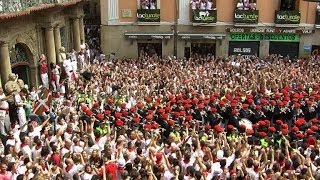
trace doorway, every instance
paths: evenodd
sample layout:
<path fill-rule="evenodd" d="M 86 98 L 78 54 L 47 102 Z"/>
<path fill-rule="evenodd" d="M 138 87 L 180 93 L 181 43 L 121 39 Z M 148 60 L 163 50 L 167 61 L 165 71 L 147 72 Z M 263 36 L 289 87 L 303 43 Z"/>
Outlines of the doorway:
<path fill-rule="evenodd" d="M 138 55 L 139 57 L 144 56 L 152 56 L 156 54 L 158 56 L 162 56 L 162 43 L 138 43 Z"/>
<path fill-rule="evenodd" d="M 299 51 L 299 42 L 275 42 L 271 41 L 270 43 L 269 54 L 278 54 L 282 56 L 290 56 L 288 57 L 293 58 L 298 57 Z"/>
<path fill-rule="evenodd" d="M 184 50 L 184 56 L 188 61 L 191 56 L 191 54 L 190 47 L 185 47 Z"/>
<path fill-rule="evenodd" d="M 12 69 L 12 72 L 18 75 L 19 79 L 23 80 L 25 84 L 27 84 L 28 86 L 32 85 L 30 83 L 30 66 L 29 61 L 31 57 L 32 59 L 32 55 L 28 46 L 22 43 L 16 43 L 10 50 L 10 61 Z"/>
<path fill-rule="evenodd" d="M 196 57 L 198 57 L 205 58 L 209 56 L 215 56 L 215 54 L 216 44 L 212 43 L 191 43 L 191 56 Z"/>

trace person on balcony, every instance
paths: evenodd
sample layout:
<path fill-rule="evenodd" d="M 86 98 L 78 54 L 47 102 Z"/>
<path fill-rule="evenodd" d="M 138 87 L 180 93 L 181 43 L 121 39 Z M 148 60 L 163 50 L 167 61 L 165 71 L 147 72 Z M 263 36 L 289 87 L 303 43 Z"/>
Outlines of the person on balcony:
<path fill-rule="evenodd" d="M 142 0 L 141 4 L 141 8 L 144 9 L 149 9 L 149 0 Z"/>
<path fill-rule="evenodd" d="M 320 11 L 320 2 L 318 2 L 317 5 L 317 11 Z"/>
<path fill-rule="evenodd" d="M 206 0 L 206 9 L 208 10 L 212 10 L 213 4 L 212 0 Z"/>
<path fill-rule="evenodd" d="M 156 9 L 156 1 L 155 0 L 151 0 L 150 3 L 150 9 Z"/>
<path fill-rule="evenodd" d="M 244 6 L 244 10 L 250 10 L 251 9 L 250 6 L 249 0 L 244 0 L 243 2 Z"/>
<path fill-rule="evenodd" d="M 192 0 L 190 3 L 191 8 L 192 10 L 196 10 L 198 5 L 198 1 L 196 0 Z"/>
<path fill-rule="evenodd" d="M 40 57 L 39 61 L 40 65 L 40 73 L 41 73 L 40 75 L 42 83 L 43 86 L 49 88 L 49 84 L 48 73 L 47 75 L 48 71 L 46 60 L 47 62 L 46 57 L 43 53 Z"/>
<path fill-rule="evenodd" d="M 251 0 L 250 5 L 250 10 L 256 10 L 256 4 L 254 0 Z"/>
<path fill-rule="evenodd" d="M 206 8 L 206 4 L 205 0 L 201 0 L 200 3 L 200 10 L 205 10 Z"/>
<path fill-rule="evenodd" d="M 237 4 L 237 10 L 244 10 L 244 4 L 242 0 L 239 0 Z"/>

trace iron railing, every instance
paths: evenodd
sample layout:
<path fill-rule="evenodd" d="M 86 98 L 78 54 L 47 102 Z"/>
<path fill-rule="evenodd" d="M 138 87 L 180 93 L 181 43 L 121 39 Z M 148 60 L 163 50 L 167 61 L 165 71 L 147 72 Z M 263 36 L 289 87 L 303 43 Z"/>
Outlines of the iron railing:
<path fill-rule="evenodd" d="M 53 4 L 70 2 L 76 0 L 0 0 L 0 14 L 15 12 L 25 11 L 26 9 L 43 5 L 48 5 Z"/>

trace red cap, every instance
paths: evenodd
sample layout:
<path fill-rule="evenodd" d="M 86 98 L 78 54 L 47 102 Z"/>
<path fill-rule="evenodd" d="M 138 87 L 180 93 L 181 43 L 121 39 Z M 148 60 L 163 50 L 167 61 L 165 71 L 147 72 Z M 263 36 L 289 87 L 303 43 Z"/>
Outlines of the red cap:
<path fill-rule="evenodd" d="M 210 130 L 211 128 L 211 126 L 209 125 L 205 125 L 205 127 L 204 127 L 206 131 Z"/>
<path fill-rule="evenodd" d="M 116 114 L 115 112 L 115 117 L 118 118 L 120 118 L 122 115 L 122 113 L 118 112 Z"/>
<path fill-rule="evenodd" d="M 139 117 L 135 117 L 132 119 L 134 123 L 139 123 L 140 122 L 140 118 Z"/>
<path fill-rule="evenodd" d="M 110 110 L 106 110 L 105 109 L 104 114 L 108 116 L 109 114 L 110 116 L 111 112 Z"/>
<path fill-rule="evenodd" d="M 313 124 L 317 124 L 319 122 L 316 118 L 312 118 L 314 119 L 311 119 L 311 121 Z"/>
<path fill-rule="evenodd" d="M 232 115 L 237 115 L 238 113 L 238 111 L 237 110 L 233 110 L 232 113 Z"/>
<path fill-rule="evenodd" d="M 175 121 L 170 119 L 169 121 L 168 119 L 168 125 L 173 126 L 175 123 Z"/>
<path fill-rule="evenodd" d="M 216 125 L 215 127 L 214 125 L 214 130 L 218 133 L 222 133 L 223 131 L 223 130 L 220 125 Z"/>
<path fill-rule="evenodd" d="M 280 120 L 276 120 L 276 124 L 281 125 L 282 125 L 283 121 L 279 119 Z"/>
<path fill-rule="evenodd" d="M 150 131 L 152 127 L 150 124 L 145 124 L 144 127 L 145 130 Z"/>
<path fill-rule="evenodd" d="M 126 103 L 121 103 L 120 106 L 123 110 L 124 109 L 126 108 Z"/>
<path fill-rule="evenodd" d="M 81 106 L 81 111 L 85 112 L 87 109 L 88 108 L 84 105 Z"/>
<path fill-rule="evenodd" d="M 288 129 L 282 129 L 281 133 L 282 131 L 282 134 L 287 135 L 289 131 Z"/>
<path fill-rule="evenodd" d="M 310 127 L 310 129 L 314 132 L 318 131 L 318 127 L 313 125 L 313 126 Z"/>
<path fill-rule="evenodd" d="M 122 120 L 118 119 L 115 121 L 115 125 L 119 127 L 121 127 L 125 124 L 124 123 Z"/>
<path fill-rule="evenodd" d="M 300 132 L 299 131 L 296 135 L 299 139 L 303 139 L 304 137 L 304 135 Z"/>
<path fill-rule="evenodd" d="M 259 136 L 262 137 L 266 137 L 268 135 L 264 132 L 259 132 Z"/>
<path fill-rule="evenodd" d="M 151 119 L 152 121 L 152 115 L 147 115 L 146 118 L 146 120 L 150 121 Z"/>
<path fill-rule="evenodd" d="M 259 126 L 265 126 L 267 124 L 263 121 L 260 121 L 258 122 Z"/>
<path fill-rule="evenodd" d="M 153 124 L 152 125 L 152 129 L 158 129 L 159 128 L 159 124 L 155 123 Z"/>
<path fill-rule="evenodd" d="M 150 97 L 146 97 L 145 100 L 148 104 L 149 103 L 152 101 L 152 98 Z"/>
<path fill-rule="evenodd" d="M 305 132 L 309 135 L 313 134 L 313 131 L 310 129 L 309 129 Z"/>
<path fill-rule="evenodd" d="M 193 118 L 193 116 L 191 115 L 187 115 L 186 117 L 186 121 L 191 121 Z"/>
<path fill-rule="evenodd" d="M 99 102 L 98 104 L 97 102 L 93 104 L 93 108 L 98 108 L 99 106 Z"/>
<path fill-rule="evenodd" d="M 271 126 L 271 127 L 268 128 L 269 132 L 273 133 L 277 131 L 276 130 L 275 128 Z"/>
<path fill-rule="evenodd" d="M 86 109 L 86 115 L 88 116 L 92 116 L 93 114 L 92 110 L 88 109 L 87 111 Z"/>
<path fill-rule="evenodd" d="M 248 108 L 250 106 L 247 104 L 242 104 L 243 109 L 244 108 Z"/>
<path fill-rule="evenodd" d="M 282 124 L 282 129 L 288 129 L 288 125 L 286 124 Z"/>
<path fill-rule="evenodd" d="M 135 105 L 140 109 L 143 107 L 143 103 L 139 102 Z"/>
<path fill-rule="evenodd" d="M 247 131 L 246 129 L 246 134 L 249 135 L 250 135 L 254 134 L 254 130 L 250 129 L 248 129 Z"/>
<path fill-rule="evenodd" d="M 99 113 L 99 114 L 96 115 L 96 118 L 101 121 L 102 120 L 104 119 L 104 115 Z"/>
<path fill-rule="evenodd" d="M 291 130 L 294 132 L 300 131 L 298 130 L 300 129 L 296 126 L 294 126 L 294 128 L 293 126 Z"/>
<path fill-rule="evenodd" d="M 167 114 L 162 114 L 162 118 L 165 119 L 166 119 L 170 116 Z"/>
<path fill-rule="evenodd" d="M 234 128 L 234 126 L 232 125 L 228 125 L 227 128 L 229 130 L 233 130 Z"/>

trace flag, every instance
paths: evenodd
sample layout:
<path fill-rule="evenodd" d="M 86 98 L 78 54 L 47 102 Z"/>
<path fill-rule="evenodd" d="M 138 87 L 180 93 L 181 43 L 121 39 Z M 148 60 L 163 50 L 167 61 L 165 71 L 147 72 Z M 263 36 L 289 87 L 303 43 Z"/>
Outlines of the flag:
<path fill-rule="evenodd" d="M 45 88 L 40 92 L 39 100 L 35 103 L 35 104 L 33 108 L 33 113 L 39 115 L 43 115 L 43 113 L 50 110 L 51 103 L 53 98 L 52 93 L 49 89 Z"/>

